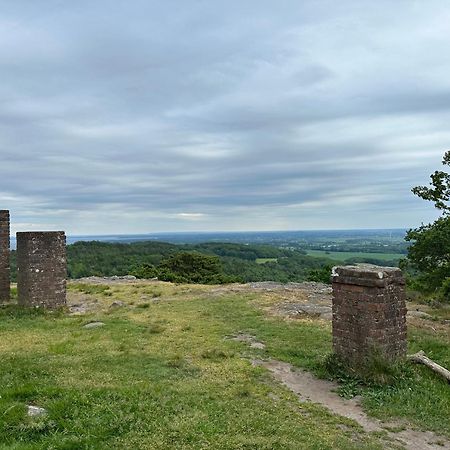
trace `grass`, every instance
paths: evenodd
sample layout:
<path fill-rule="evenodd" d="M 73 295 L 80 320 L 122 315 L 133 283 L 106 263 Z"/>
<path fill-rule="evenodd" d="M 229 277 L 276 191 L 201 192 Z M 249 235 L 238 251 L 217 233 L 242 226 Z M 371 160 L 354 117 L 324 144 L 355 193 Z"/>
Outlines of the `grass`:
<path fill-rule="evenodd" d="M 211 286 L 177 286 L 161 283 L 156 286 L 136 283 L 95 290 L 92 294 L 83 286 L 85 295 L 100 295 L 96 312 L 83 316 L 69 316 L 63 312 L 49 313 L 6 307 L 0 309 L 0 351 L 2 363 L 0 367 L 0 449 L 259 449 L 386 449 L 386 442 L 377 435 L 365 433 L 351 421 L 330 414 L 319 406 L 300 402 L 292 393 L 273 381 L 264 369 L 252 366 L 248 358 L 267 357 L 279 359 L 320 373 L 331 348 L 330 325 L 324 322 L 312 320 L 289 322 L 263 314 L 255 295 L 238 293 L 221 296 L 208 295 Z M 423 427 L 450 435 L 448 386 L 424 368 L 412 367 L 412 375 L 391 388 L 384 386 L 360 386 L 364 403 L 370 413 L 382 418 L 401 417 Z M 410 333 L 411 350 L 422 349 L 441 363 L 449 365 L 450 354 L 447 335 L 414 328 Z M 240 332 L 251 334 L 267 345 L 265 350 L 250 349 L 245 343 L 223 339 Z M 47 408 L 48 414 L 38 419 L 26 416 L 26 404 Z M 84 329 L 82 325 L 93 320 L 100 320 L 106 324 L 102 328 Z M 109 305 L 118 298 L 127 303 L 124 307 L 110 310 Z M 139 307 L 143 296 L 148 297 L 145 308 Z"/>
<path fill-rule="evenodd" d="M 351 258 L 372 258 L 385 261 L 398 260 L 406 256 L 404 254 L 392 253 L 383 253 L 361 252 L 338 252 L 332 251 L 312 250 L 308 250 L 307 254 L 311 256 L 322 257 L 327 257 L 339 261 L 344 261 Z"/>
<path fill-rule="evenodd" d="M 256 258 L 255 262 L 258 264 L 266 264 L 264 263 L 272 262 L 277 263 L 278 261 L 278 259 L 276 258 Z"/>
<path fill-rule="evenodd" d="M 105 285 L 97 284 L 77 283 L 73 283 L 69 285 L 69 290 L 77 291 L 86 294 L 98 294 L 110 296 L 112 294 L 109 286 Z"/>

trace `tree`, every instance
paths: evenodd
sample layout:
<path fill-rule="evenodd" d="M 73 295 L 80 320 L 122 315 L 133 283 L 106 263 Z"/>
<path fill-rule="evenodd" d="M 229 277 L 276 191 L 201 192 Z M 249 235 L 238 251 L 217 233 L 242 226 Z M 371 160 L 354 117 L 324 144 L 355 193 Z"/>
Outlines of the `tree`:
<path fill-rule="evenodd" d="M 433 201 L 437 209 L 442 210 L 444 216 L 448 216 L 450 213 L 450 204 L 448 203 L 450 200 L 450 174 L 443 171 L 436 171 L 430 176 L 431 180 L 431 187 L 425 186 L 418 186 L 413 188 L 412 192 L 416 195 L 426 200 Z M 444 154 L 442 164 L 450 166 L 450 150 Z"/>
<path fill-rule="evenodd" d="M 432 201 L 437 209 L 442 210 L 442 215 L 433 224 L 423 225 L 418 228 L 409 230 L 406 235 L 405 240 L 413 242 L 408 251 L 408 259 L 412 268 L 417 270 L 418 274 L 416 286 L 429 293 L 437 294 L 440 299 L 450 302 L 450 203 L 450 174 L 443 171 L 435 171 L 431 176 L 430 186 L 418 186 L 411 189 L 414 194 L 425 200 Z M 443 165 L 450 165 L 450 151 L 446 151 L 443 158 Z"/>
<path fill-rule="evenodd" d="M 159 267 L 159 278 L 166 281 L 190 283 L 197 283 L 210 284 L 221 283 L 225 281 L 219 258 L 216 256 L 211 256 L 193 252 L 180 252 L 162 261 Z"/>

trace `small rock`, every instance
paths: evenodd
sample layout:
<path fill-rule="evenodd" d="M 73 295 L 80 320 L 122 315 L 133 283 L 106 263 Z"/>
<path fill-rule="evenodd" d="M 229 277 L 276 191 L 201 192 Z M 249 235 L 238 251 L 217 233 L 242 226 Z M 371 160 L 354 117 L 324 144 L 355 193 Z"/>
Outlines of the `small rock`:
<path fill-rule="evenodd" d="M 320 314 L 320 316 L 319 317 L 324 320 L 331 320 L 333 319 L 333 315 L 332 312 L 327 312 L 329 313 L 324 313 Z"/>
<path fill-rule="evenodd" d="M 250 344 L 250 348 L 259 349 L 263 350 L 267 346 L 261 342 L 253 342 Z"/>
<path fill-rule="evenodd" d="M 31 405 L 27 405 L 27 412 L 28 416 L 34 417 L 39 416 L 45 415 L 47 413 L 46 409 L 39 407 Z"/>
<path fill-rule="evenodd" d="M 125 306 L 125 303 L 121 301 L 117 300 L 119 301 L 114 301 L 110 306 L 110 308 L 117 308 Z"/>
<path fill-rule="evenodd" d="M 126 280 L 136 280 L 136 277 L 132 275 L 127 275 L 122 277 L 121 278 L 121 279 Z"/>
<path fill-rule="evenodd" d="M 86 304 L 73 304 L 69 306 L 70 315 L 82 315 L 86 313 L 88 309 L 88 305 Z"/>
<path fill-rule="evenodd" d="M 230 339 L 235 341 L 244 342 L 248 344 L 249 344 L 250 348 L 256 349 L 260 349 L 262 350 L 266 348 L 265 344 L 256 340 L 255 336 L 245 333 L 236 333 L 238 334 L 231 336 L 229 336 L 225 339 Z"/>
<path fill-rule="evenodd" d="M 105 326 L 105 323 L 101 322 L 92 322 L 83 326 L 83 328 L 88 329 L 98 328 L 101 327 Z"/>
<path fill-rule="evenodd" d="M 424 318 L 428 319 L 433 317 L 429 314 L 422 311 L 416 310 L 411 310 L 407 312 L 407 316 L 414 317 Z"/>
<path fill-rule="evenodd" d="M 313 305 L 309 304 L 305 304 L 303 305 L 297 305 L 297 314 L 318 315 L 324 314 L 331 313 L 332 309 L 331 307 L 327 306 Z"/>

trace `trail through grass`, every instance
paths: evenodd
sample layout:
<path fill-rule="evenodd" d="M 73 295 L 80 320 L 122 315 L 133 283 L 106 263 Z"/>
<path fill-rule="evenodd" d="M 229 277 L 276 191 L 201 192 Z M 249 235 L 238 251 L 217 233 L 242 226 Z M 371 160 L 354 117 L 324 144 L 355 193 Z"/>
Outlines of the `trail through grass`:
<path fill-rule="evenodd" d="M 319 406 L 300 402 L 293 394 L 273 381 L 264 369 L 252 366 L 248 358 L 271 357 L 320 372 L 325 358 L 331 349 L 330 324 L 320 321 L 285 322 L 281 319 L 267 317 L 259 308 L 256 294 L 231 293 L 215 296 L 210 287 L 137 284 L 96 288 L 75 285 L 72 290 L 96 298 L 99 310 L 83 316 L 69 316 L 65 313 L 45 313 L 8 307 L 0 309 L 0 350 L 2 363 L 0 369 L 0 449 L 301 449 L 374 449 L 389 448 L 381 436 L 366 434 L 350 420 L 332 415 Z M 382 417 L 398 414 L 431 429 L 439 428 L 450 435 L 449 424 L 431 414 L 431 403 L 444 395 L 447 387 L 421 368 L 414 368 L 414 382 L 408 380 L 391 391 L 384 389 L 369 391 L 364 400 L 370 412 Z M 411 348 L 431 349 L 446 363 L 449 351 L 441 337 L 417 331 L 411 334 Z M 265 350 L 250 349 L 246 344 L 225 338 L 239 332 L 253 334 L 267 345 Z M 426 387 L 428 391 L 423 409 L 415 415 L 411 411 L 419 391 Z M 49 412 L 44 416 L 32 419 L 26 415 L 26 405 L 41 406 Z M 83 325 L 94 320 L 105 322 L 104 328 L 84 329 Z M 111 303 L 118 300 L 125 302 L 125 307 L 110 308 Z M 444 418 L 447 406 L 443 399 L 439 407 Z M 406 392 L 410 401 L 404 403 Z"/>

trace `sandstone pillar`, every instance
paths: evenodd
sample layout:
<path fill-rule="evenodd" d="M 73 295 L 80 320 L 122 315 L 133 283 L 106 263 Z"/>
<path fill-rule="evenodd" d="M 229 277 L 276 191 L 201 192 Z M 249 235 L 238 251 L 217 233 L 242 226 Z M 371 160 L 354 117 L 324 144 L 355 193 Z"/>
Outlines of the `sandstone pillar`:
<path fill-rule="evenodd" d="M 20 305 L 37 307 L 54 308 L 66 305 L 66 242 L 65 233 L 61 231 L 55 232 L 17 232 L 17 239 L 18 294 L 18 301 Z"/>
<path fill-rule="evenodd" d="M 10 215 L 8 210 L 0 210 L 0 302 L 8 302 L 10 299 Z"/>
<path fill-rule="evenodd" d="M 363 364 L 367 359 L 372 357 L 375 352 L 385 359 L 393 361 L 406 356 L 406 329 L 405 282 L 401 271 L 397 268 L 376 266 L 364 264 L 353 266 L 341 266 L 333 268 L 332 278 L 333 294 L 333 351 L 348 363 L 356 365 Z"/>

